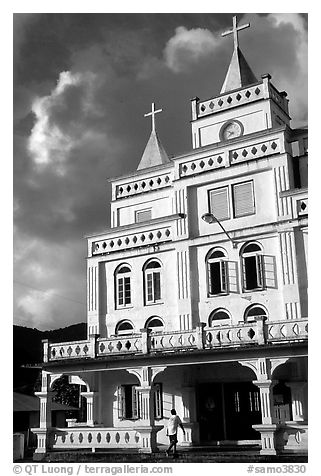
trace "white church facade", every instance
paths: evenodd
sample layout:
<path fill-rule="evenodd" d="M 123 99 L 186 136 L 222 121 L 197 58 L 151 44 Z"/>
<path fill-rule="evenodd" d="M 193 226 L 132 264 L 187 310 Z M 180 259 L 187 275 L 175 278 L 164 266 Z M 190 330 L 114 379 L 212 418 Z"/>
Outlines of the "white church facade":
<path fill-rule="evenodd" d="M 192 151 L 169 159 L 156 133 L 154 103 L 151 110 L 152 132 L 136 172 L 112 180 L 111 227 L 102 233 L 88 237 L 87 276 L 88 340 L 63 343 L 45 342 L 41 392 L 37 392 L 41 405 L 41 427 L 33 430 L 39 438 L 35 458 L 40 458 L 50 450 L 129 448 L 144 452 L 154 452 L 167 442 L 166 426 L 172 407 L 181 417 L 187 434 L 179 433 L 179 445 L 194 446 L 230 443 L 241 445 L 259 444 L 262 455 L 307 451 L 308 420 L 307 381 L 307 239 L 308 217 L 307 174 L 307 129 L 291 129 L 286 92 L 278 92 L 267 73 L 257 80 L 238 47 L 238 31 L 249 25 L 239 26 L 234 16 L 232 32 L 234 36 L 234 51 L 222 89 L 217 96 L 204 100 L 192 98 Z M 68 375 L 71 383 L 78 383 L 87 402 L 87 421 L 70 420 L 64 429 L 51 426 L 52 383 L 62 375 Z"/>

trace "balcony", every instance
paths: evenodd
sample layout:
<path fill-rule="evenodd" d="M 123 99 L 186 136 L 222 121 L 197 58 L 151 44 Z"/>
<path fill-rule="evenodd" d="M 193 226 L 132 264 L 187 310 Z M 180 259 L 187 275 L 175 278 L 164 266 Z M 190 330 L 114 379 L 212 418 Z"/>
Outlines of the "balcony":
<path fill-rule="evenodd" d="M 44 344 L 44 362 L 53 362 L 65 360 L 96 358 L 121 355 L 138 355 L 177 352 L 192 352 L 196 350 L 216 350 L 224 348 L 238 348 L 243 346 L 298 342 L 307 341 L 308 337 L 308 322 L 307 318 L 279 321 L 264 321 L 264 316 L 258 316 L 256 321 L 232 325 L 207 328 L 202 323 L 194 329 L 181 331 L 163 332 L 154 332 L 144 329 L 139 333 L 135 334 L 105 338 L 99 338 L 92 336 L 88 340 L 63 343 L 50 343 L 45 339 Z"/>

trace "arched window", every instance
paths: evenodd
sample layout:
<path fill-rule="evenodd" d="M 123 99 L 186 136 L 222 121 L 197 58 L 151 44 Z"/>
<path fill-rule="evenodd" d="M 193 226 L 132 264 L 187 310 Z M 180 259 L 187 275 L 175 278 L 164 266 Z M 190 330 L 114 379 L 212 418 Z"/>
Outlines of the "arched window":
<path fill-rule="evenodd" d="M 212 312 L 209 317 L 209 327 L 211 327 L 215 326 L 216 322 L 216 321 L 229 320 L 231 317 L 229 313 L 224 309 L 220 308 L 221 309 L 217 309 Z"/>
<path fill-rule="evenodd" d="M 245 322 L 248 322 L 255 321 L 257 316 L 266 316 L 267 318 L 267 313 L 265 308 L 263 306 L 254 304 L 256 305 L 254 305 L 250 306 L 245 312 L 244 318 Z"/>
<path fill-rule="evenodd" d="M 208 296 L 213 296 L 228 293 L 228 265 L 226 255 L 221 249 L 216 249 L 211 251 L 208 255 L 206 259 L 207 267 L 207 274 Z"/>
<path fill-rule="evenodd" d="M 119 266 L 116 270 L 115 275 L 115 290 L 116 308 L 122 308 L 131 305 L 131 270 L 127 264 L 124 264 Z"/>
<path fill-rule="evenodd" d="M 259 289 L 263 289 L 264 285 L 263 255 L 261 246 L 256 243 L 248 243 L 243 249 L 241 253 L 242 266 L 243 274 L 243 289 L 247 291 Z"/>
<path fill-rule="evenodd" d="M 153 331 L 160 331 L 164 328 L 164 324 L 162 320 L 162 319 L 157 316 L 153 316 L 149 318 L 146 323 L 145 328 L 150 329 Z"/>
<path fill-rule="evenodd" d="M 115 333 L 117 334 L 115 335 L 123 335 L 132 334 L 134 330 L 133 324 L 129 321 L 128 320 L 124 320 L 124 321 L 119 322 L 116 327 Z"/>
<path fill-rule="evenodd" d="M 162 291 L 161 287 L 162 283 L 161 281 L 162 267 L 159 261 L 155 260 L 150 260 L 144 267 L 144 275 L 145 297 L 145 304 L 150 304 L 160 302 L 162 299 Z"/>

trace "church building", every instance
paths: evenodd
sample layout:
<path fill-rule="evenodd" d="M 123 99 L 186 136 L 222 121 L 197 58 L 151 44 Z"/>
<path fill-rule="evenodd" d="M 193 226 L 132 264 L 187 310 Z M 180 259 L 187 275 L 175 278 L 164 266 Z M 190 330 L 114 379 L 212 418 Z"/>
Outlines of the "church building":
<path fill-rule="evenodd" d="M 307 178 L 307 128 L 291 129 L 286 92 L 277 89 L 268 73 L 256 78 L 240 49 L 238 34 L 250 24 L 239 26 L 234 16 L 232 29 L 222 35 L 234 34 L 234 50 L 221 91 L 211 98 L 191 100 L 191 124 L 192 150 L 169 159 L 157 133 L 154 116 L 162 111 L 153 104 L 149 114 L 152 124 L 150 137 L 135 172 L 110 180 L 112 188 L 110 228 L 101 233 L 88 236 L 87 267 L 87 321 L 88 335 L 86 340 L 60 343 L 44 342 L 41 391 L 36 393 L 40 400 L 40 427 L 33 429 L 38 441 L 34 459 L 41 459 L 48 451 L 80 449 L 135 449 L 140 452 L 154 452 L 167 445 L 166 426 L 172 407 L 181 416 L 186 432 L 178 432 L 180 446 L 256 445 L 262 455 L 306 452 L 308 429 L 307 371 L 308 325 L 307 259 L 308 213 Z M 68 375 L 70 383 L 81 385 L 81 394 L 86 400 L 86 421 L 68 420 L 66 427 L 53 427 L 51 418 L 52 383 L 63 375 Z"/>

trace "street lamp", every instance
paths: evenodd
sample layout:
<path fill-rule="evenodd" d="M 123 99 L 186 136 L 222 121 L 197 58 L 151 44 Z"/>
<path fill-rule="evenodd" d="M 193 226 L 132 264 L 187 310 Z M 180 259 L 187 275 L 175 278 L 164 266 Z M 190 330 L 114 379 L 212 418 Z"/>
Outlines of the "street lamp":
<path fill-rule="evenodd" d="M 233 248 L 237 248 L 238 244 L 238 243 L 232 240 L 232 239 L 219 220 L 211 213 L 206 213 L 201 216 L 201 217 L 206 223 L 211 224 L 217 222 L 225 234 L 231 242 L 233 246 Z"/>

